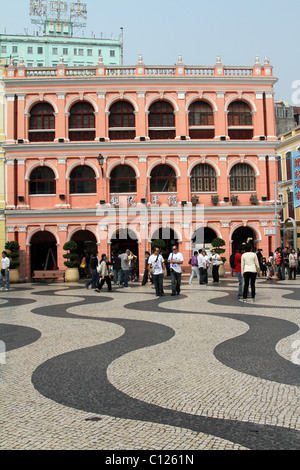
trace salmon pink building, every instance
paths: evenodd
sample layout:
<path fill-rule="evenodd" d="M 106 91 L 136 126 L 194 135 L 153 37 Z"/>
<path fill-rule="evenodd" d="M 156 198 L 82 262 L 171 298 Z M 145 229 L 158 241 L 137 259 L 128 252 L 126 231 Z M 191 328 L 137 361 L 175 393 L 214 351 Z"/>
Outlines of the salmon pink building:
<path fill-rule="evenodd" d="M 262 65 L 256 57 L 254 66 L 224 66 L 219 56 L 214 66 L 185 66 L 180 56 L 175 66 L 146 66 L 141 56 L 136 66 L 105 66 L 100 57 L 98 65 L 87 67 L 68 67 L 61 61 L 57 67 L 26 68 L 22 62 L 7 67 L 5 81 L 7 121 L 5 152 L 6 176 L 6 236 L 8 240 L 18 240 L 21 247 L 21 279 L 30 281 L 34 270 L 57 266 L 64 270 L 63 245 L 67 240 L 77 241 L 79 253 L 96 248 L 99 254 L 111 254 L 112 250 L 129 248 L 139 256 L 140 275 L 143 271 L 145 250 L 150 250 L 152 239 L 165 238 L 168 245 L 178 240 L 187 266 L 193 248 L 204 242 L 207 247 L 215 236 L 225 240 L 226 271 L 230 272 L 229 255 L 250 236 L 266 255 L 275 247 L 274 183 L 277 179 L 275 118 L 274 111 L 273 86 L 276 81 L 268 58 Z"/>

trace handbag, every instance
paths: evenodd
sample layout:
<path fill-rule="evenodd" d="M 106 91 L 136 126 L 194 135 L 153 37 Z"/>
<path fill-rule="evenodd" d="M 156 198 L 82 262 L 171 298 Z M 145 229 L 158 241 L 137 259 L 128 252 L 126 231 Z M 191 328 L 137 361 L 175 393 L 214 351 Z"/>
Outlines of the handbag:
<path fill-rule="evenodd" d="M 221 260 L 216 260 L 215 264 L 218 266 L 223 265 L 223 261 Z"/>
<path fill-rule="evenodd" d="M 154 274 L 155 270 L 155 266 L 158 259 L 159 255 L 158 255 L 155 262 L 151 264 L 150 269 L 150 273 L 153 274 Z"/>

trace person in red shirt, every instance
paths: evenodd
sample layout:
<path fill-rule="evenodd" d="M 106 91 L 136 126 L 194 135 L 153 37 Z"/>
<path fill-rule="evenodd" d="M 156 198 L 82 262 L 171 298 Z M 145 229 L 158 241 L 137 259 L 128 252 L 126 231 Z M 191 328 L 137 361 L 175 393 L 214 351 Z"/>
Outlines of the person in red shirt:
<path fill-rule="evenodd" d="M 234 272 L 235 272 L 239 282 L 238 295 L 238 299 L 241 299 L 243 295 L 243 276 L 241 272 L 241 259 L 242 255 L 245 251 L 245 247 L 242 245 L 239 251 L 235 255 L 235 267 Z"/>

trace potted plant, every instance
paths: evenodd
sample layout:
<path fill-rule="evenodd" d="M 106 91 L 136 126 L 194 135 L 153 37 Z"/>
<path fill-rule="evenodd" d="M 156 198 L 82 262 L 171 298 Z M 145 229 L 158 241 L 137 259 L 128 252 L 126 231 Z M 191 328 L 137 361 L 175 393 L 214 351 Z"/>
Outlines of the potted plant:
<path fill-rule="evenodd" d="M 213 239 L 211 243 L 212 247 L 216 250 L 216 254 L 217 253 L 220 255 L 226 251 L 224 248 L 220 248 L 225 245 L 225 241 L 222 239 L 217 237 Z M 223 277 L 225 274 L 225 269 L 224 265 L 226 261 L 226 257 L 222 257 L 221 255 L 221 259 L 223 263 L 219 268 L 219 273 L 220 277 Z"/>
<path fill-rule="evenodd" d="M 232 204 L 235 204 L 239 202 L 238 200 L 238 196 L 234 195 L 233 196 L 232 194 L 231 199 Z"/>
<path fill-rule="evenodd" d="M 69 282 L 75 282 L 79 280 L 79 269 L 78 271 L 79 264 L 77 252 L 77 245 L 75 241 L 70 240 L 63 245 L 63 249 L 67 251 L 67 253 L 62 256 L 67 260 L 63 262 L 66 267 L 67 267 L 65 279 Z"/>
<path fill-rule="evenodd" d="M 216 205 L 218 204 L 219 200 L 219 196 L 217 195 L 212 195 L 211 198 L 212 203 Z"/>
<path fill-rule="evenodd" d="M 10 262 L 9 279 L 11 283 L 18 283 L 20 279 L 19 274 L 19 269 L 18 269 L 20 265 L 19 258 L 19 254 L 20 246 L 18 242 L 16 241 L 9 241 L 11 242 L 6 242 L 5 247 L 6 252 L 7 250 L 7 255 L 10 260 Z"/>

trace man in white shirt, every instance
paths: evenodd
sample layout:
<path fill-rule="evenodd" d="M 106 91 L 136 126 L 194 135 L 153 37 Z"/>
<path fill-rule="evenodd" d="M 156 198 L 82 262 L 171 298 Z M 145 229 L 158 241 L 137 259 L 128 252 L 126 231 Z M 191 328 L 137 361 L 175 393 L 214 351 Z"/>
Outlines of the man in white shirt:
<path fill-rule="evenodd" d="M 1 265 L 1 269 L 0 280 L 1 290 L 4 290 L 4 284 L 3 279 L 5 279 L 6 285 L 6 286 L 5 290 L 8 291 L 10 286 L 9 279 L 9 273 L 10 261 L 8 257 L 7 258 L 7 254 L 4 250 L 2 253 Z"/>
<path fill-rule="evenodd" d="M 153 253 L 148 259 L 148 270 L 152 277 L 156 292 L 156 296 L 162 296 L 164 295 L 163 288 L 163 282 L 165 265 L 164 264 L 164 259 L 160 253 L 160 249 L 157 247 L 155 248 L 154 249 Z M 153 271 L 152 273 L 150 267 L 153 267 Z"/>
<path fill-rule="evenodd" d="M 206 254 L 205 250 L 202 250 L 198 257 L 198 265 L 200 273 L 200 284 L 203 285 L 207 285 L 208 283 L 207 268 L 208 270 L 209 261 L 208 257 Z"/>
<path fill-rule="evenodd" d="M 212 261 L 211 265 L 213 281 L 214 283 L 218 283 L 219 281 L 219 262 L 221 261 L 221 257 L 220 256 L 216 251 L 214 248 L 212 251 Z"/>
<path fill-rule="evenodd" d="M 170 267 L 171 282 L 172 292 L 171 294 L 172 296 L 181 294 L 180 293 L 181 279 L 181 271 L 182 273 L 181 265 L 183 262 L 183 255 L 179 252 L 178 247 L 177 245 L 173 245 L 172 249 L 172 253 L 169 255 L 168 260 Z"/>

